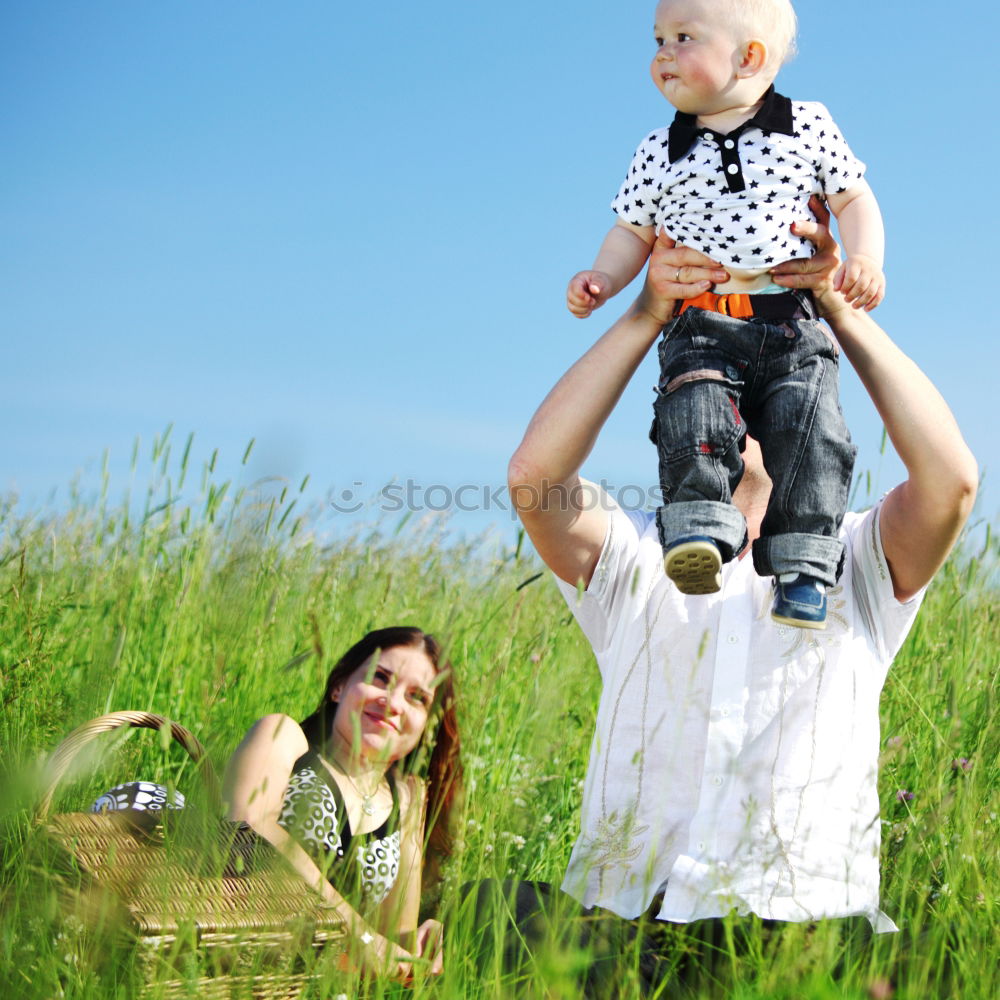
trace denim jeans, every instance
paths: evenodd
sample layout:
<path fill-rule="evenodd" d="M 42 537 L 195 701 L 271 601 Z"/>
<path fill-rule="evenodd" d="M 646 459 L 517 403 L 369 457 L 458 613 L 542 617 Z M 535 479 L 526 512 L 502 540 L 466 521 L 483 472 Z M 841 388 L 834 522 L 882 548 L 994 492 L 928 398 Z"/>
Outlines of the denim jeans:
<path fill-rule="evenodd" d="M 500 971 L 506 997 L 537 997 L 548 972 L 552 977 L 552 996 L 580 995 L 591 1000 L 619 1000 L 623 998 L 719 995 L 719 985 L 742 961 L 773 961 L 779 954 L 794 955 L 799 964 L 835 977 L 847 976 L 868 957 L 873 932 L 866 917 L 831 918 L 815 923 L 786 923 L 749 915 L 702 919 L 682 925 L 655 920 L 660 900 L 655 900 L 645 915 L 627 920 L 599 907 L 587 909 L 556 887 L 547 883 L 489 879 L 461 887 L 462 910 L 458 922 L 473 920 L 472 955 L 480 981 L 494 980 Z"/>
<path fill-rule="evenodd" d="M 661 373 L 650 437 L 657 446 L 663 505 L 657 511 L 658 534 L 665 551 L 686 534 L 712 536 L 727 562 L 743 549 L 747 540 L 745 517 L 730 501 L 745 469 L 741 455 L 748 432 L 759 441 L 773 490 L 753 551 L 754 567 L 761 576 L 801 571 L 831 586 L 839 575 L 844 553 L 838 534 L 848 498 L 855 452 L 839 406 L 837 348 L 816 319 L 777 320 L 740 319 L 691 307 L 665 327 L 659 350 Z M 802 299 L 811 316 L 811 300 Z"/>

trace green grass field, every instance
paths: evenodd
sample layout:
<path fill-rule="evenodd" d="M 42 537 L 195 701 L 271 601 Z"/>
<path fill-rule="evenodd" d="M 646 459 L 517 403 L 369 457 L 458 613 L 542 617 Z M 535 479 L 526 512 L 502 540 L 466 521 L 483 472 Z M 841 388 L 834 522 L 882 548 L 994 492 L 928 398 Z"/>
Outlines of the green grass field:
<path fill-rule="evenodd" d="M 458 884 L 509 875 L 558 882 L 575 836 L 578 802 L 596 706 L 598 679 L 591 653 L 550 580 L 526 551 L 480 541 L 447 543 L 433 524 L 321 542 L 295 504 L 297 492 L 243 491 L 214 483 L 211 468 L 193 472 L 163 439 L 153 448 L 154 481 L 145 502 L 79 499 L 58 517 L 0 508 L 0 853 L 0 997 L 128 997 L 135 987 L 131 953 L 119 943 L 109 963 L 106 944 L 61 921 L 51 874 L 37 858 L 32 822 L 39 759 L 77 724 L 112 709 L 149 709 L 183 722 L 205 742 L 219 770 L 251 721 L 276 709 L 301 718 L 315 706 L 329 668 L 342 651 L 371 627 L 412 622 L 444 638 L 456 669 L 467 789 L 463 842 L 447 871 L 440 912 L 449 930 L 447 975 L 409 991 L 371 984 L 368 994 L 440 997 L 578 996 L 570 971 L 587 956 L 554 954 L 522 986 L 472 972 L 463 930 L 449 917 Z M 778 936 L 760 953 L 721 966 L 693 995 L 737 998 L 1000 997 L 998 889 L 1000 846 L 997 548 L 988 530 L 974 553 L 967 547 L 943 569 L 889 678 L 882 702 L 883 906 L 917 941 L 905 947 L 891 935 L 833 980 L 822 937 Z M 57 810 L 83 809 L 106 787 L 128 777 L 167 780 L 188 791 L 198 779 L 182 754 L 147 732 L 122 742 L 59 795 Z M 311 996 L 357 995 L 361 987 L 322 959 Z M 170 498 L 193 487 L 201 499 L 187 508 Z"/>

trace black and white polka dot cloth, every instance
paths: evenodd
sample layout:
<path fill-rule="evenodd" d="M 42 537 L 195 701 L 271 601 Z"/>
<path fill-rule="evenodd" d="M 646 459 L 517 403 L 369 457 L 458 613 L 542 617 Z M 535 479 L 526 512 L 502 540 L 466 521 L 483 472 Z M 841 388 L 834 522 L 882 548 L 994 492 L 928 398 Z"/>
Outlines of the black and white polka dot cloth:
<path fill-rule="evenodd" d="M 371 841 L 367 844 L 358 844 L 356 849 L 358 862 L 361 873 L 362 890 L 366 899 L 376 903 L 381 902 L 389 893 L 395 883 L 398 873 L 400 857 L 400 831 L 396 830 L 384 838 Z"/>
<path fill-rule="evenodd" d="M 343 857 L 344 853 L 337 821 L 337 803 L 331 790 L 320 778 L 313 767 L 305 767 L 292 773 L 279 817 L 279 825 L 288 830 L 314 855 L 317 851 L 322 854 L 334 853 L 339 857 Z"/>
<path fill-rule="evenodd" d="M 725 136 L 697 125 L 696 116 L 678 112 L 669 128 L 655 129 L 640 145 L 612 207 L 624 222 L 660 228 L 679 243 L 704 252 L 725 266 L 749 269 L 766 268 L 785 260 L 811 256 L 813 249 L 808 241 L 790 234 L 791 223 L 813 217 L 807 203 L 812 195 L 844 192 L 864 176 L 865 165 L 856 159 L 825 107 L 817 102 L 792 102 L 770 88 L 755 117 Z"/>
<path fill-rule="evenodd" d="M 332 866 L 333 859 L 343 859 L 349 851 L 353 856 L 360 878 L 361 893 L 367 903 L 380 903 L 388 894 L 397 880 L 400 858 L 400 831 L 387 832 L 385 825 L 372 834 L 351 834 L 342 798 L 332 779 L 327 778 L 322 763 L 300 760 L 292 773 L 278 821 L 295 839 L 328 875 L 332 884 L 344 891 Z"/>
<path fill-rule="evenodd" d="M 91 804 L 90 811 L 96 813 L 125 810 L 148 811 L 157 811 L 165 808 L 179 809 L 184 807 L 185 801 L 183 794 L 176 790 L 172 792 L 164 785 L 152 782 L 140 781 L 130 781 L 115 786 L 103 794 Z"/>

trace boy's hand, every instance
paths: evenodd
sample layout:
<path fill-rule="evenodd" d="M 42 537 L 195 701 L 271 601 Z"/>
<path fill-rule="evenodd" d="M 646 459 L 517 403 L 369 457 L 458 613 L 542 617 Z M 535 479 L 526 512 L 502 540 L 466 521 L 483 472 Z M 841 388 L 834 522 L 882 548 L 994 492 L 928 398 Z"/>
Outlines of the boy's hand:
<path fill-rule="evenodd" d="M 567 305 L 570 312 L 578 318 L 585 318 L 602 305 L 611 296 L 612 278 L 604 271 L 588 270 L 579 272 L 571 279 L 567 291 Z"/>
<path fill-rule="evenodd" d="M 847 257 L 834 277 L 833 288 L 842 293 L 846 301 L 856 309 L 871 311 L 879 305 L 884 297 L 886 283 L 884 273 L 876 260 L 863 254 L 852 254 Z"/>

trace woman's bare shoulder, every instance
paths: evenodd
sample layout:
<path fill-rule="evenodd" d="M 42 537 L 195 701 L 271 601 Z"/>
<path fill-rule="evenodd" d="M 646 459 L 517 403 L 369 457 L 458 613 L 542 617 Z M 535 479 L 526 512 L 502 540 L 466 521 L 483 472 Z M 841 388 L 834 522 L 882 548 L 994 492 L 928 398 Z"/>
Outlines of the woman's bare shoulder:
<path fill-rule="evenodd" d="M 224 786 L 224 798 L 229 804 L 229 819 L 251 823 L 256 828 L 262 820 L 275 815 L 279 809 L 295 762 L 308 748 L 308 742 L 299 724 L 285 714 L 275 713 L 264 717 L 253 724 L 228 762 Z"/>
<path fill-rule="evenodd" d="M 296 759 L 308 750 L 308 742 L 299 723 L 286 714 L 280 713 L 272 713 L 259 719 L 251 726 L 243 740 L 242 746 L 268 750 L 279 755 L 293 755 Z"/>

